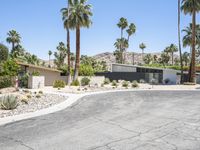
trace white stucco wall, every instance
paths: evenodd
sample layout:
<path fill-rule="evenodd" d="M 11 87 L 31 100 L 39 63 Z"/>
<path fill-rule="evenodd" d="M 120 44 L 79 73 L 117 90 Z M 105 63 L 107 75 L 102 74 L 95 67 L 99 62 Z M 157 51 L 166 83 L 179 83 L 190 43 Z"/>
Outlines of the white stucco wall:
<path fill-rule="evenodd" d="M 165 69 L 167 70 L 163 70 L 163 82 L 165 79 L 169 79 L 170 81 L 169 85 L 170 84 L 176 84 L 177 82 L 177 71 L 175 70 Z"/>
<path fill-rule="evenodd" d="M 103 82 L 104 82 L 105 78 L 104 76 L 91 76 L 93 77 L 88 77 L 90 80 L 90 85 L 93 85 L 98 84 L 99 87 Z M 84 76 L 79 76 L 78 79 L 81 83 L 81 80 L 83 77 Z"/>
<path fill-rule="evenodd" d="M 45 86 L 52 86 L 54 81 L 57 80 L 62 80 L 66 82 L 67 82 L 67 77 L 65 76 L 60 76 L 60 72 L 52 71 L 41 69 L 37 69 L 29 67 L 30 68 L 27 68 L 29 73 L 32 74 L 32 72 L 37 71 L 40 73 L 40 76 L 44 76 L 45 78 Z"/>
<path fill-rule="evenodd" d="M 33 89 L 35 89 L 44 88 L 45 84 L 45 77 L 43 76 L 30 76 L 28 80 L 28 88 Z"/>

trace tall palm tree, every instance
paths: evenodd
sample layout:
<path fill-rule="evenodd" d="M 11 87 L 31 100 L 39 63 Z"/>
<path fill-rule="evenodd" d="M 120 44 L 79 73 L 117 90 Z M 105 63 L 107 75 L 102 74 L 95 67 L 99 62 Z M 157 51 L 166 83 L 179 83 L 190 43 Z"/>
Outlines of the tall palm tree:
<path fill-rule="evenodd" d="M 120 17 L 120 20 L 118 24 L 117 25 L 121 30 L 121 40 L 123 37 L 123 33 L 124 29 L 128 26 L 128 22 L 127 19 L 122 17 L 121 19 Z"/>
<path fill-rule="evenodd" d="M 142 42 L 139 46 L 142 51 L 142 61 L 144 58 L 144 50 L 146 47 L 147 46 L 143 43 Z"/>
<path fill-rule="evenodd" d="M 79 77 L 78 76 L 80 65 L 80 31 L 81 27 L 85 27 L 89 28 L 92 23 L 91 19 L 90 18 L 92 15 L 91 9 L 92 7 L 91 5 L 87 4 L 87 0 L 69 0 L 69 5 L 70 7 L 68 12 L 69 14 L 68 18 L 69 22 L 68 23 L 68 27 L 71 29 L 75 29 L 76 31 L 76 56 L 75 71 L 73 80 L 75 80 Z"/>
<path fill-rule="evenodd" d="M 71 82 L 71 70 L 70 72 L 71 68 L 71 59 L 70 61 L 71 56 L 69 55 L 71 55 L 70 42 L 70 30 L 69 23 L 70 19 L 69 21 L 70 11 L 70 0 L 66 0 L 68 1 L 68 7 L 66 8 L 61 9 L 63 18 L 64 26 L 64 27 L 67 31 L 67 48 L 68 50 L 67 55 L 68 69 L 67 68 L 68 72 L 68 75 L 67 82 L 69 86 Z"/>
<path fill-rule="evenodd" d="M 179 52 L 180 61 L 181 69 L 181 77 L 180 82 L 182 85 L 183 81 L 183 64 L 182 55 L 181 40 L 181 34 L 180 23 L 181 19 L 180 21 L 181 16 L 180 18 L 181 12 L 181 0 L 178 0 L 178 42 L 179 48 L 178 46 Z"/>
<path fill-rule="evenodd" d="M 8 36 L 6 40 L 10 45 L 11 42 L 12 46 L 12 50 L 13 52 L 16 45 L 14 44 L 19 44 L 21 39 L 21 38 L 18 32 L 14 30 L 12 30 L 7 33 Z"/>
<path fill-rule="evenodd" d="M 186 46 L 192 47 L 192 24 L 189 25 L 189 26 L 182 30 L 182 32 L 184 32 L 185 33 L 183 37 L 183 47 L 188 47 Z M 200 46 L 200 24 L 197 24 L 196 27 L 196 31 L 195 29 L 196 33 L 195 32 L 196 35 L 196 45 L 194 46 Z"/>
<path fill-rule="evenodd" d="M 182 4 L 181 8 L 184 13 L 184 14 L 188 14 L 192 15 L 192 52 L 191 63 L 189 73 L 189 79 L 188 77 L 189 82 L 196 82 L 196 60 L 195 62 L 196 58 L 196 48 L 195 50 L 196 43 L 196 39 L 195 35 L 196 31 L 196 12 L 197 14 L 200 10 L 200 1 L 198 0 L 182 0 Z"/>
<path fill-rule="evenodd" d="M 52 56 L 52 51 L 50 51 L 48 52 L 49 58 L 49 69 L 51 67 L 50 60 L 51 54 Z"/>

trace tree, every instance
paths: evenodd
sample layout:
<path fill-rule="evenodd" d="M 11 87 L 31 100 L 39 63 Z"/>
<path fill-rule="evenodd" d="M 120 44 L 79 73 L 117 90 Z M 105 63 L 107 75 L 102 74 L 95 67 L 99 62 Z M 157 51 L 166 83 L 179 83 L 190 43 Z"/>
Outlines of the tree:
<path fill-rule="evenodd" d="M 149 65 L 153 60 L 153 58 L 151 54 L 148 54 L 144 57 L 143 61 L 146 62 L 144 63 Z"/>
<path fill-rule="evenodd" d="M 123 52 L 124 54 L 125 49 L 129 47 L 129 44 L 127 39 L 123 38 L 121 39 L 117 39 L 115 43 L 114 44 L 114 45 L 116 49 L 116 52 L 115 50 L 114 54 L 116 58 L 116 61 L 119 63 L 123 63 L 124 61 Z"/>
<path fill-rule="evenodd" d="M 147 46 L 143 43 L 142 42 L 139 46 L 142 51 L 142 60 L 144 57 L 144 50 L 146 47 Z"/>
<path fill-rule="evenodd" d="M 120 17 L 120 20 L 118 24 L 117 25 L 121 30 L 121 40 L 123 37 L 123 33 L 124 29 L 126 29 L 128 25 L 128 23 L 127 19 L 122 17 L 121 19 Z"/>
<path fill-rule="evenodd" d="M 13 50 L 11 50 L 11 57 L 14 59 L 19 59 L 24 56 L 25 50 L 20 44 L 19 44 L 15 46 Z"/>
<path fill-rule="evenodd" d="M 12 30 L 7 33 L 8 36 L 6 40 L 10 45 L 11 42 L 12 46 L 12 50 L 14 51 L 14 49 L 17 43 L 17 46 L 20 42 L 21 38 L 19 34 L 19 33 L 14 30 Z"/>
<path fill-rule="evenodd" d="M 185 66 L 188 66 L 190 59 L 190 53 L 186 52 L 184 52 L 182 56 L 182 60 L 183 60 Z"/>
<path fill-rule="evenodd" d="M 182 4 L 181 8 L 185 15 L 187 14 L 192 15 L 192 50 L 191 63 L 189 73 L 189 79 L 188 77 L 189 82 L 194 82 L 195 84 L 196 80 L 196 60 L 195 62 L 196 58 L 196 48 L 195 50 L 196 42 L 196 13 L 198 13 L 200 10 L 200 1 L 198 0 L 182 0 Z"/>
<path fill-rule="evenodd" d="M 153 55 L 153 63 L 157 63 L 158 61 L 158 56 L 157 55 Z"/>
<path fill-rule="evenodd" d="M 57 52 L 54 53 L 55 58 L 54 62 L 58 69 L 59 69 L 64 66 L 64 62 L 67 55 L 67 48 L 66 48 L 64 43 L 62 42 L 60 42 L 56 49 L 57 49 Z"/>
<path fill-rule="evenodd" d="M 189 25 L 189 26 L 182 30 L 182 32 L 184 32 L 185 33 L 183 37 L 183 47 L 188 47 L 186 46 L 191 47 L 192 47 L 192 24 Z M 195 32 L 196 39 L 196 43 L 195 47 L 196 47 L 200 46 L 200 26 L 198 23 L 196 26 L 196 34 Z"/>
<path fill-rule="evenodd" d="M 0 43 L 0 63 L 7 60 L 8 58 L 9 52 L 8 48 L 4 45 Z"/>
<path fill-rule="evenodd" d="M 87 4 L 87 0 L 69 0 L 69 3 L 70 7 L 68 12 L 69 14 L 68 18 L 69 22 L 68 23 L 68 27 L 71 29 L 76 29 L 76 56 L 75 71 L 73 81 L 77 80 L 78 76 L 78 74 L 80 66 L 80 31 L 81 27 L 85 27 L 89 28 L 92 23 L 91 19 L 90 17 L 92 16 L 91 5 Z"/>
<path fill-rule="evenodd" d="M 181 12 L 181 0 L 178 0 L 178 42 L 179 48 L 178 46 L 179 52 L 180 61 L 181 69 L 181 78 L 180 82 L 182 85 L 183 81 L 183 64 L 182 55 L 181 40 L 181 34 L 180 23 L 181 19 L 180 21 L 181 16 L 180 18 Z"/>
<path fill-rule="evenodd" d="M 116 62 L 121 63 L 122 63 L 122 64 L 126 62 L 126 53 L 125 55 L 126 50 L 129 46 L 129 40 L 132 35 L 136 32 L 136 27 L 132 22 L 129 26 L 127 19 L 122 17 L 121 19 L 120 17 L 119 23 L 116 25 L 120 28 L 121 32 L 121 38 L 118 38 L 114 44 L 114 45 L 116 49 L 114 52 L 115 58 L 116 58 Z M 124 31 L 128 26 L 128 29 L 126 30 L 127 36 L 128 34 L 127 39 L 123 37 Z"/>
<path fill-rule="evenodd" d="M 171 53 L 172 67 L 174 64 L 174 53 L 179 51 L 178 50 L 178 49 L 176 45 L 172 44 L 164 50 L 166 53 Z"/>
<path fill-rule="evenodd" d="M 164 52 L 162 52 L 161 56 L 158 61 L 159 61 L 160 64 L 163 64 L 164 67 L 168 64 L 170 60 L 170 55 L 169 57 L 168 53 Z"/>
<path fill-rule="evenodd" d="M 50 60 L 52 53 L 52 51 L 50 51 L 48 52 L 49 58 L 49 69 L 51 66 L 50 62 L 51 58 Z"/>
<path fill-rule="evenodd" d="M 60 11 L 62 11 L 63 20 L 64 24 L 64 28 L 66 29 L 67 33 L 67 50 L 68 48 L 67 55 L 68 60 L 67 58 L 68 66 L 68 76 L 67 80 L 68 80 L 67 82 L 69 86 L 71 83 L 71 51 L 70 47 L 71 49 L 70 44 L 70 28 L 69 24 L 70 20 L 69 21 L 70 11 L 70 0 L 68 0 L 68 7 L 66 8 L 64 8 Z"/>

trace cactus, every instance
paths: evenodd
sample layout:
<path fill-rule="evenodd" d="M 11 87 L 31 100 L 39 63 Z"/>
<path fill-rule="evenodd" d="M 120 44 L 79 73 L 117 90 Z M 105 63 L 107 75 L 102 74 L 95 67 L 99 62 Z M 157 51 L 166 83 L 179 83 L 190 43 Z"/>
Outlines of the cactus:
<path fill-rule="evenodd" d="M 1 101 L 1 108 L 5 110 L 12 110 L 16 108 L 18 106 L 17 97 L 12 95 L 10 95 L 3 97 L 3 99 Z"/>

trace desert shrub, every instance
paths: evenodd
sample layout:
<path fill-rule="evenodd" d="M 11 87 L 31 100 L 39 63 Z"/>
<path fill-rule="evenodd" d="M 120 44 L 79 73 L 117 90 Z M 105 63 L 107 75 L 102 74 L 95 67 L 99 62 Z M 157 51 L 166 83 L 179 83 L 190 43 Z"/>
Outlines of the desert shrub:
<path fill-rule="evenodd" d="M 90 81 L 91 80 L 87 77 L 85 77 L 81 79 L 81 85 L 84 86 L 89 85 Z"/>
<path fill-rule="evenodd" d="M 40 91 L 37 93 L 42 94 L 43 94 L 43 91 Z"/>
<path fill-rule="evenodd" d="M 140 79 L 139 83 L 144 84 L 145 82 L 145 80 L 144 79 Z"/>
<path fill-rule="evenodd" d="M 17 97 L 12 95 L 10 95 L 3 97 L 1 100 L 1 108 L 7 110 L 12 110 L 16 108 L 18 106 Z"/>
<path fill-rule="evenodd" d="M 118 87 L 117 86 L 117 81 L 115 80 L 112 81 L 112 86 Z"/>
<path fill-rule="evenodd" d="M 80 83 L 78 79 L 74 81 L 71 83 L 71 86 L 80 86 Z"/>
<path fill-rule="evenodd" d="M 165 85 L 166 84 L 169 84 L 170 82 L 170 78 L 169 80 L 168 78 L 164 80 Z"/>
<path fill-rule="evenodd" d="M 41 96 L 42 95 L 38 94 L 34 97 L 39 98 L 41 98 Z"/>
<path fill-rule="evenodd" d="M 122 83 L 122 87 L 128 87 L 129 86 L 129 82 L 127 81 L 123 81 Z"/>
<path fill-rule="evenodd" d="M 139 86 L 137 81 L 133 81 L 132 83 L 132 87 L 135 88 L 139 87 Z"/>
<path fill-rule="evenodd" d="M 110 79 L 109 78 L 105 78 L 104 83 L 105 84 L 110 84 Z"/>
<path fill-rule="evenodd" d="M 28 96 L 24 96 L 21 98 L 21 102 L 26 103 L 24 104 L 28 104 L 28 98 L 29 100 Z"/>
<path fill-rule="evenodd" d="M 32 95 L 30 94 L 28 94 L 26 95 L 28 99 L 32 98 Z"/>
<path fill-rule="evenodd" d="M 11 77 L 9 76 L 0 76 L 0 89 L 4 88 L 11 87 L 13 86 L 13 82 Z"/>
<path fill-rule="evenodd" d="M 55 80 L 53 84 L 53 88 L 65 88 L 65 82 L 62 80 Z"/>

